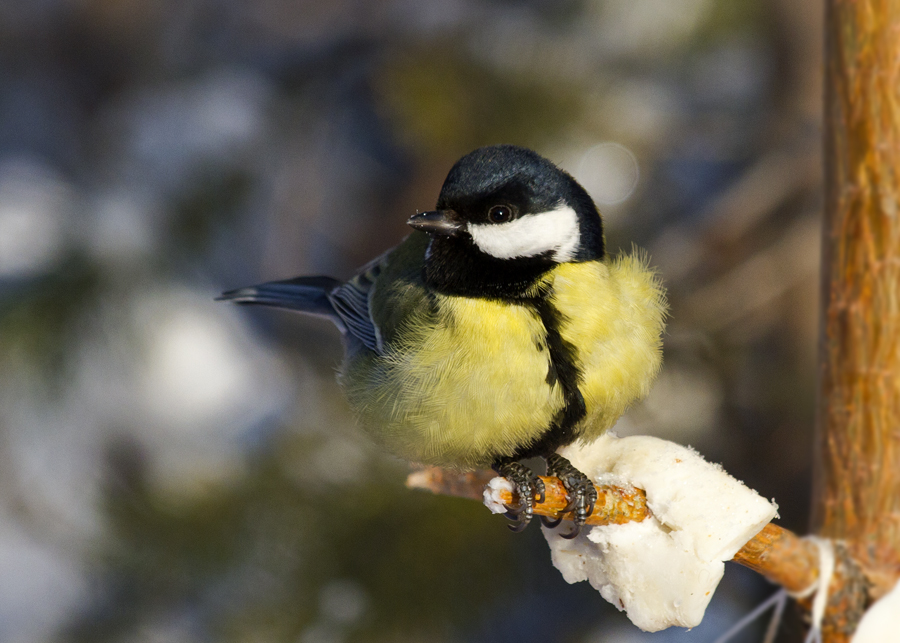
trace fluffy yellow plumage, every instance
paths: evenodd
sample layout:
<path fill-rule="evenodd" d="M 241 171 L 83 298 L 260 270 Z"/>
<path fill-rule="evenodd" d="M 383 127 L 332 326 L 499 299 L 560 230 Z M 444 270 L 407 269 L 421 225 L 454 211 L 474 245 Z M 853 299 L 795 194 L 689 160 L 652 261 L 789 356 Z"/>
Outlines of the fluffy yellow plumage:
<path fill-rule="evenodd" d="M 547 383 L 549 358 L 543 324 L 533 309 L 510 302 L 435 294 L 425 306 L 418 272 L 392 274 L 393 256 L 389 256 L 380 280 L 393 284 L 382 305 L 395 311 L 411 311 L 405 319 L 395 319 L 383 356 L 367 352 L 348 356 L 340 376 L 348 397 L 364 428 L 390 451 L 411 461 L 463 468 L 489 466 L 497 457 L 538 440 L 565 403 L 561 386 Z M 583 378 L 580 388 L 588 413 L 576 429 L 582 440 L 592 440 L 608 429 L 634 401 L 646 395 L 661 363 L 661 339 L 666 307 L 664 291 L 644 257 L 632 254 L 608 260 L 560 264 L 546 274 L 535 287 L 551 286 L 550 302 L 562 313 L 561 337 L 576 347 Z M 395 251 L 407 266 L 410 254 L 425 251 L 425 236 L 414 234 Z"/>

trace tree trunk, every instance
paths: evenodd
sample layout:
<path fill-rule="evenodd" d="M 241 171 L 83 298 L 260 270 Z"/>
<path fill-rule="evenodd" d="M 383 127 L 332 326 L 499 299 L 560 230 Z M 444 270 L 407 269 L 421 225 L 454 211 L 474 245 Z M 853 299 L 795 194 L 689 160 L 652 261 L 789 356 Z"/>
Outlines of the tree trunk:
<path fill-rule="evenodd" d="M 826 216 L 824 231 L 820 401 L 817 446 L 815 530 L 827 537 L 845 541 L 847 551 L 873 586 L 869 598 L 876 598 L 893 584 L 900 573 L 900 0 L 827 0 L 825 142 Z M 830 640 L 843 640 L 841 634 L 832 632 Z"/>

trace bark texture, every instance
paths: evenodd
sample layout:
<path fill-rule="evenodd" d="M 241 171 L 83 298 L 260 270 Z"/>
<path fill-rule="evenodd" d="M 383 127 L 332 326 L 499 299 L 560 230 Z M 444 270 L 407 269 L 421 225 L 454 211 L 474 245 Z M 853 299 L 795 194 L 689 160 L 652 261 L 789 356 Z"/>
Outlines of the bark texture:
<path fill-rule="evenodd" d="M 828 0 L 826 6 L 826 87 L 825 126 L 826 219 L 824 231 L 820 401 L 814 530 L 823 536 L 842 541 L 867 580 L 869 600 L 882 594 L 900 575 L 900 0 Z M 827 640 L 842 641 L 855 624 L 834 628 Z"/>

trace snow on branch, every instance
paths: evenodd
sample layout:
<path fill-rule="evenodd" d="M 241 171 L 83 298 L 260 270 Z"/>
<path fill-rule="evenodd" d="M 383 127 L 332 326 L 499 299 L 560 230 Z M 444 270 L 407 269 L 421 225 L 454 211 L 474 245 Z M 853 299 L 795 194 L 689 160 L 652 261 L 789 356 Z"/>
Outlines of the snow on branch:
<path fill-rule="evenodd" d="M 802 592 L 817 580 L 818 557 L 815 545 L 778 525 L 770 522 L 735 554 L 732 561 L 755 571 L 791 592 Z M 411 472 L 405 484 L 410 488 L 430 491 L 434 494 L 482 500 L 484 488 L 496 475 L 493 471 L 460 472 L 434 467 L 428 467 Z M 604 485 L 598 487 L 598 501 L 586 524 L 593 525 L 619 524 L 629 521 L 641 521 L 649 514 L 643 490 Z M 564 487 L 558 478 L 541 476 L 546 486 L 546 502 L 535 505 L 535 514 L 555 517 L 567 503 Z M 505 491 L 501 497 L 505 503 L 514 504 L 515 500 L 511 492 Z"/>
<path fill-rule="evenodd" d="M 815 544 L 769 522 L 774 515 L 776 507 L 689 448 L 648 437 L 617 438 L 611 435 L 585 447 L 571 448 L 563 454 L 597 483 L 598 500 L 587 524 L 593 526 L 573 541 L 562 539 L 557 530 L 544 530 L 554 563 L 569 583 L 586 580 L 644 630 L 653 631 L 674 625 L 690 628 L 699 622 L 724 570 L 721 561 L 729 559 L 754 570 L 796 595 L 816 585 L 820 555 Z M 481 499 L 494 511 L 517 502 L 508 482 L 488 471 L 465 473 L 429 468 L 411 473 L 406 485 L 440 494 Z M 535 514 L 556 518 L 567 504 L 565 489 L 557 478 L 544 477 L 546 500 L 534 506 Z"/>

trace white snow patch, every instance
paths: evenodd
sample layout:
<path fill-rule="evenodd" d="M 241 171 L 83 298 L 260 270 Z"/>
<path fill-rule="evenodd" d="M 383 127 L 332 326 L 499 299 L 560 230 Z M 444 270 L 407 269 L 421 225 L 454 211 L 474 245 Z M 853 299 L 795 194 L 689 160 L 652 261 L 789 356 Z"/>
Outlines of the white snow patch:
<path fill-rule="evenodd" d="M 900 629 L 900 580 L 894 588 L 870 607 L 865 613 L 850 643 L 882 643 L 895 640 Z"/>
<path fill-rule="evenodd" d="M 505 491 L 510 493 L 514 492 L 514 485 L 505 478 L 499 477 L 495 477 L 489 481 L 484 490 L 483 497 L 485 506 L 494 514 L 506 513 L 507 509 L 501 499 L 501 493 Z"/>
<path fill-rule="evenodd" d="M 568 583 L 586 580 L 608 601 L 625 612 L 633 623 L 645 631 L 658 631 L 674 625 L 689 628 L 698 625 L 724 572 L 724 561 L 729 560 L 750 539 L 777 515 L 776 506 L 726 473 L 719 465 L 711 464 L 690 448 L 648 436 L 619 437 L 608 433 L 590 445 L 566 447 L 559 452 L 599 485 L 621 480 L 645 490 L 652 516 L 640 523 L 587 527 L 574 541 L 561 538 L 559 530 L 543 529 L 550 548 L 553 562 Z"/>

